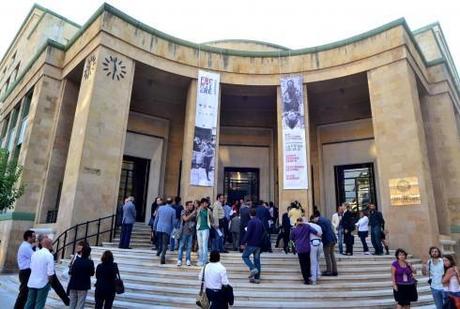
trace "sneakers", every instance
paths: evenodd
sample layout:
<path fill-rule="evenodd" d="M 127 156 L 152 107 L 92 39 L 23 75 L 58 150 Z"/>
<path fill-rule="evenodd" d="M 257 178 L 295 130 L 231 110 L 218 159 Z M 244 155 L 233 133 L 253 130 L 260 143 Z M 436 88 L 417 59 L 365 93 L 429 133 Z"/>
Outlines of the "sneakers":
<path fill-rule="evenodd" d="M 368 251 L 363 253 L 365 254 L 363 255 L 370 255 L 372 254 Z"/>
<path fill-rule="evenodd" d="M 191 266 L 191 261 L 189 260 L 187 260 L 186 263 L 187 266 Z"/>
<path fill-rule="evenodd" d="M 177 266 L 182 266 L 182 261 L 180 260 L 177 261 Z"/>
<path fill-rule="evenodd" d="M 255 279 L 253 278 L 249 280 L 250 283 L 259 284 L 260 284 L 260 279 Z"/>
<path fill-rule="evenodd" d="M 255 275 L 257 275 L 259 272 L 257 268 L 252 269 L 250 271 L 250 275 L 248 277 L 249 279 L 253 279 Z"/>

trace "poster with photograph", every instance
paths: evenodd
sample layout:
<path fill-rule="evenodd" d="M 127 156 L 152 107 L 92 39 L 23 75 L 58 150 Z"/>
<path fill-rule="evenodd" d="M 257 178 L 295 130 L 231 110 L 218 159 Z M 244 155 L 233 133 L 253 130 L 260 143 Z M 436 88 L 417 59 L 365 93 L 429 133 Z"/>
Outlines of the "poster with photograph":
<path fill-rule="evenodd" d="M 191 171 L 191 185 L 204 186 L 214 186 L 216 151 L 216 142 L 219 96 L 220 78 L 219 74 L 203 71 L 199 71 L 198 76 L 196 104 L 195 129 L 193 143 L 193 149 Z"/>
<path fill-rule="evenodd" d="M 281 77 L 282 114 L 282 117 L 283 157 L 284 184 L 282 189 L 308 189 L 308 169 L 306 157 L 305 120 L 304 114 L 303 89 L 303 78 L 300 76 Z"/>

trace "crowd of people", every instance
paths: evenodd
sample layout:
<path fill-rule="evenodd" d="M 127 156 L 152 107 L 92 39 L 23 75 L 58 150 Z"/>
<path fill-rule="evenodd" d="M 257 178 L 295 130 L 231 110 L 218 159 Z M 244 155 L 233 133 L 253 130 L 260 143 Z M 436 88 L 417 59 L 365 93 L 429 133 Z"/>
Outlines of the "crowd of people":
<path fill-rule="evenodd" d="M 233 303 L 233 290 L 228 279 L 226 268 L 220 261 L 221 254 L 229 253 L 226 248 L 241 252 L 242 262 L 248 267 L 248 281 L 258 285 L 262 279 L 262 268 L 260 256 L 262 252 L 271 252 L 271 234 L 278 233 L 276 248 L 281 246 L 286 254 L 292 253 L 297 255 L 304 285 L 317 284 L 321 276 L 338 276 L 335 247 L 338 243 L 340 254 L 353 256 L 354 230 L 361 241 L 364 255 L 371 255 L 366 240 L 370 233 L 374 255 L 389 254 L 388 243 L 385 239 L 385 223 L 382 213 L 376 210 L 375 205 L 369 204 L 366 211 L 355 212 L 345 203 L 340 205 L 330 220 L 322 215 L 316 207 L 308 218 L 301 204 L 296 201 L 292 202 L 278 223 L 278 210 L 272 203 L 237 200 L 231 204 L 226 203 L 224 195 L 218 194 L 212 204 L 209 198 L 185 202 L 185 208 L 181 204 L 181 197 L 163 199 L 158 196 L 152 205 L 149 224 L 152 228 L 151 241 L 161 264 L 166 264 L 166 251 L 177 251 L 177 266 L 182 267 L 185 250 L 185 265 L 192 266 L 191 251 L 198 252 L 197 265 L 201 267 L 199 278 L 211 308 L 226 308 Z M 87 293 L 91 288 L 91 277 L 96 275 L 95 294 L 95 308 L 111 308 L 116 294 L 116 282 L 120 275 L 111 251 L 105 251 L 96 269 L 91 258 L 91 248 L 86 241 L 80 241 L 69 264 L 68 274 L 70 278 L 65 291 L 55 274 L 52 241 L 44 235 L 37 239 L 33 231 L 29 230 L 24 233 L 24 241 L 19 248 L 17 258 L 18 262 L 20 286 L 15 308 L 44 308 L 49 289 L 53 288 L 66 305 L 72 308 L 84 308 Z M 453 255 L 442 256 L 440 248 L 432 247 L 429 251 L 430 258 L 421 270 L 428 278 L 436 308 L 455 308 L 454 300 L 460 296 L 459 273 Z M 408 261 L 407 251 L 397 248 L 391 267 L 394 297 L 398 308 L 410 308 L 410 303 L 417 300 L 416 268 Z M 134 197 L 128 197 L 122 208 L 121 232 L 119 248 L 129 249 L 131 234 L 136 215 Z M 322 254 L 325 258 L 326 270 L 320 272 L 319 259 Z"/>

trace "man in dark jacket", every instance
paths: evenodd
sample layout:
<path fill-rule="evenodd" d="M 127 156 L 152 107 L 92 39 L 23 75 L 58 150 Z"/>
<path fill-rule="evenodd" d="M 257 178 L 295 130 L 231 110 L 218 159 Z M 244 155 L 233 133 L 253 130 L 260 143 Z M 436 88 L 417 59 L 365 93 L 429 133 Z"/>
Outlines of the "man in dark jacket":
<path fill-rule="evenodd" d="M 384 221 L 382 213 L 376 210 L 375 204 L 369 204 L 369 224 L 371 228 L 371 241 L 373 246 L 375 250 L 374 255 L 383 255 L 382 236 L 382 232 L 384 228 L 385 221 Z"/>
<path fill-rule="evenodd" d="M 240 245 L 244 243 L 241 242 L 242 241 L 246 232 L 246 228 L 250 220 L 250 206 L 246 203 L 247 204 L 242 204 L 240 209 Z"/>
<path fill-rule="evenodd" d="M 351 232 L 355 229 L 355 221 L 349 205 L 346 205 L 346 209 L 341 220 L 340 224 L 343 230 L 344 236 L 344 242 L 346 246 L 346 249 L 345 254 L 348 255 L 353 255 L 353 251 L 354 237 Z"/>
<path fill-rule="evenodd" d="M 280 232 L 277 239 L 276 243 L 276 247 L 277 247 L 279 246 L 279 242 L 282 238 L 283 242 L 283 249 L 286 254 L 288 253 L 289 245 L 288 247 L 291 228 L 290 220 L 288 214 L 289 209 L 290 211 L 290 207 L 288 207 L 287 212 L 285 212 L 282 216 L 282 222 Z"/>
<path fill-rule="evenodd" d="M 262 222 L 256 216 L 256 209 L 252 208 L 250 211 L 250 215 L 251 219 L 248 224 L 246 232 L 241 242 L 241 249 L 244 249 L 242 256 L 243 261 L 248 267 L 250 271 L 249 279 L 251 283 L 260 283 L 261 266 L 260 261 L 260 255 L 262 243 L 262 239 L 264 234 L 264 228 Z M 249 258 L 252 254 L 254 262 L 252 262 Z"/>
<path fill-rule="evenodd" d="M 323 235 L 322 233 L 323 250 L 326 262 L 327 267 L 327 271 L 322 274 L 325 276 L 338 276 L 337 270 L 337 266 L 335 256 L 335 246 L 337 239 L 333 229 L 332 224 L 330 220 L 326 218 L 321 216 L 319 211 L 314 213 L 314 221 L 320 226 L 322 230 Z"/>

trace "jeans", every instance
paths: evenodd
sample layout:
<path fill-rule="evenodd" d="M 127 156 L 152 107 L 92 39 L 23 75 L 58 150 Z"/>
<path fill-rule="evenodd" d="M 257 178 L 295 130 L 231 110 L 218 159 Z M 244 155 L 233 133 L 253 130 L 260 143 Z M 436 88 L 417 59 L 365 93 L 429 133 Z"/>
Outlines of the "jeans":
<path fill-rule="evenodd" d="M 435 289 L 431 288 L 431 290 L 433 298 L 436 308 L 437 309 L 443 309 L 443 300 L 444 296 L 443 295 L 444 291 L 442 290 Z"/>
<path fill-rule="evenodd" d="M 168 245 L 170 236 L 168 233 L 164 232 L 157 232 L 157 234 L 159 238 L 159 246 L 157 250 L 157 256 L 160 256 L 161 254 L 161 260 L 163 261 L 165 258 L 166 252 L 168 248 Z"/>
<path fill-rule="evenodd" d="M 207 263 L 208 261 L 208 245 L 209 233 L 209 229 L 206 229 L 202 230 L 198 230 L 197 233 L 198 250 L 199 256 L 199 264 L 203 265 Z"/>
<path fill-rule="evenodd" d="M 358 231 L 358 235 L 362 243 L 363 247 L 363 252 L 368 252 L 369 250 L 366 240 L 366 239 L 368 236 L 368 231 Z"/>
<path fill-rule="evenodd" d="M 120 239 L 119 248 L 125 248 L 125 249 L 129 247 L 131 236 L 133 225 L 134 224 L 122 224 L 122 229 Z"/>
<path fill-rule="evenodd" d="M 322 249 L 322 242 L 318 240 L 311 242 L 310 260 L 311 262 L 311 279 L 313 282 L 317 282 L 318 278 L 319 278 L 321 273 L 320 270 L 319 261 Z"/>
<path fill-rule="evenodd" d="M 383 247 L 381 241 L 382 241 L 381 234 L 382 233 L 381 228 L 380 226 L 372 226 L 371 229 L 371 241 L 373 246 L 375 250 L 375 254 L 383 254 Z"/>
<path fill-rule="evenodd" d="M 19 273 L 19 278 L 20 284 L 19 289 L 19 293 L 17 297 L 16 302 L 14 306 L 14 309 L 23 309 L 27 301 L 28 293 L 28 289 L 27 284 L 31 273 L 31 269 L 29 267 L 28 269 L 20 270 Z"/>
<path fill-rule="evenodd" d="M 220 236 L 218 234 L 217 229 L 214 229 L 214 237 L 212 240 L 211 244 L 211 248 L 214 252 L 214 250 L 221 252 L 225 251 L 224 250 L 224 235 Z M 221 230 L 220 230 L 221 232 L 223 231 Z"/>
<path fill-rule="evenodd" d="M 115 296 L 115 292 L 114 292 L 110 294 L 102 293 L 96 289 L 95 294 L 95 309 L 111 309 Z"/>
<path fill-rule="evenodd" d="M 337 236 L 339 251 L 340 254 L 343 254 L 343 247 L 344 233 L 343 228 L 338 228 L 337 231 Z"/>
<path fill-rule="evenodd" d="M 254 279 L 260 279 L 261 270 L 260 255 L 261 248 L 260 247 L 250 246 L 246 246 L 245 250 L 243 251 L 242 258 L 245 264 L 248 266 L 249 270 L 256 268 L 258 271 L 257 275 L 255 275 Z M 254 263 L 249 258 L 252 253 L 253 257 Z"/>
<path fill-rule="evenodd" d="M 330 243 L 325 245 L 324 244 L 323 249 L 327 267 L 327 272 L 332 273 L 337 273 L 337 267 L 334 250 L 335 246 L 335 243 Z"/>
<path fill-rule="evenodd" d="M 39 289 L 33 288 L 29 288 L 27 300 L 25 307 L 25 309 L 41 309 L 45 308 L 46 301 L 50 288 L 50 284 L 46 284 L 43 288 Z"/>
<path fill-rule="evenodd" d="M 187 261 L 191 261 L 191 252 L 193 239 L 193 235 L 192 234 L 190 235 L 182 235 L 181 239 L 180 240 L 178 252 L 178 261 L 182 261 L 183 254 L 184 248 L 185 246 L 186 252 L 186 259 Z"/>
<path fill-rule="evenodd" d="M 300 253 L 299 251 L 297 254 L 304 282 L 308 282 L 310 278 L 311 274 L 311 268 L 310 270 L 311 265 L 310 260 L 310 252 Z"/>
<path fill-rule="evenodd" d="M 75 290 L 71 289 L 70 292 L 70 309 L 84 309 L 86 297 L 87 295 L 87 290 Z"/>

